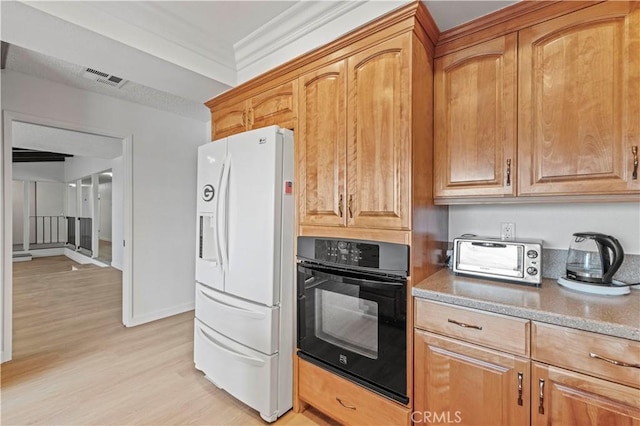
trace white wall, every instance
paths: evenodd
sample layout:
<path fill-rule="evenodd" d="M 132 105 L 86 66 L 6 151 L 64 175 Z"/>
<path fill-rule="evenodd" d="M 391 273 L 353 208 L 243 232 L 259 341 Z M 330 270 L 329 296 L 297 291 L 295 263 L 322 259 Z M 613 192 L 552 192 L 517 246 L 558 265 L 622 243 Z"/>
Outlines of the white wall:
<path fill-rule="evenodd" d="M 64 215 L 65 188 L 65 184 L 61 182 L 36 182 L 36 194 L 37 205 L 36 203 L 37 210 L 32 210 L 30 215 L 47 216 L 55 216 Z"/>
<path fill-rule="evenodd" d="M 99 217 L 99 236 L 100 240 L 111 241 L 112 227 L 112 182 L 104 183 L 99 185 L 100 208 Z"/>
<path fill-rule="evenodd" d="M 126 242 L 133 252 L 132 312 L 134 325 L 191 309 L 194 303 L 194 267 L 196 183 L 196 147 L 209 140 L 208 124 L 106 96 L 73 88 L 22 74 L 4 70 L 2 74 L 2 108 L 8 110 L 93 129 L 100 129 L 111 135 L 132 136 L 133 146 L 133 225 L 133 241 Z"/>
<path fill-rule="evenodd" d="M 18 244 L 22 244 L 23 240 L 24 222 L 23 218 L 24 198 L 24 182 L 14 180 L 12 183 L 12 196 L 13 204 L 12 208 L 13 214 L 13 233 L 12 231 L 14 245 Z"/>
<path fill-rule="evenodd" d="M 65 162 L 43 162 L 39 163 L 14 163 L 12 167 L 13 173 L 13 180 L 34 181 L 48 181 L 61 182 L 65 180 L 64 174 L 65 166 Z"/>
<path fill-rule="evenodd" d="M 531 238 L 542 239 L 544 248 L 567 249 L 573 232 L 588 231 L 600 232 L 617 237 L 627 254 L 640 254 L 640 203 L 540 204 L 494 205 L 449 206 L 449 241 L 465 232 L 485 236 L 500 237 L 500 222 L 516 222 L 516 238 Z"/>
<path fill-rule="evenodd" d="M 64 183 L 58 182 L 40 182 L 18 181 L 12 181 L 13 219 L 13 244 L 22 244 L 24 232 L 24 185 L 28 183 L 29 189 L 29 216 L 59 216 L 64 215 L 65 192 L 66 188 Z M 51 223 L 47 220 L 44 222 L 38 221 L 38 231 L 37 240 L 34 233 L 36 229 L 34 218 L 29 219 L 31 233 L 30 238 L 31 241 L 42 242 L 43 236 L 48 243 L 51 237 L 54 241 L 58 240 L 58 230 L 63 240 L 65 230 L 63 221 L 58 225 L 54 219 Z M 49 230 L 50 225 L 53 228 Z"/>
<path fill-rule="evenodd" d="M 67 187 L 66 202 L 66 206 L 65 215 L 72 217 L 77 217 L 77 205 L 76 184 L 74 183 L 68 183 L 66 189 Z"/>
<path fill-rule="evenodd" d="M 64 181 L 70 182 L 90 176 L 92 174 L 97 173 L 111 169 L 113 160 L 90 157 L 75 156 L 71 158 L 66 158 L 64 170 Z"/>

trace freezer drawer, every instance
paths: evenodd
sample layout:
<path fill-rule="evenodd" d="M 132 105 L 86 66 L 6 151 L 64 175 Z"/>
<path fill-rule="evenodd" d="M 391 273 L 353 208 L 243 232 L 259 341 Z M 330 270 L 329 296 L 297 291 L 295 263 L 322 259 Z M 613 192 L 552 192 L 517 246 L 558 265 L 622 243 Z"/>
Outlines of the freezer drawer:
<path fill-rule="evenodd" d="M 263 418 L 276 418 L 278 406 L 278 354 L 268 356 L 241 345 L 225 337 L 203 324 L 196 318 L 194 322 L 194 355 L 195 367 L 203 372 L 215 384 L 249 406 L 259 411 Z"/>
<path fill-rule="evenodd" d="M 278 352 L 279 307 L 267 307 L 242 300 L 214 290 L 204 285 L 196 283 L 195 314 L 200 321 L 218 332 L 244 345 L 268 355 Z"/>

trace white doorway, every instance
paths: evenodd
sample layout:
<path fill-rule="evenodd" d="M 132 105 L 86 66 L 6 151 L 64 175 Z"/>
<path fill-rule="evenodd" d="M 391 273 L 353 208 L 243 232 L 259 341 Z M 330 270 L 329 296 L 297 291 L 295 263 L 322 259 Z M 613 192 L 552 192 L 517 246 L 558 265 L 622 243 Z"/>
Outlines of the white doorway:
<path fill-rule="evenodd" d="M 12 300 L 13 284 L 12 263 L 13 241 L 13 216 L 12 212 L 13 180 L 12 149 L 14 145 L 14 130 L 28 124 L 108 138 L 114 138 L 119 140 L 122 155 L 121 164 L 121 171 L 118 177 L 121 181 L 122 187 L 122 207 L 121 211 L 122 227 L 121 236 L 117 243 L 122 245 L 122 322 L 126 327 L 132 323 L 132 311 L 131 307 L 132 293 L 132 257 L 133 253 L 132 226 L 132 177 L 133 173 L 132 158 L 132 135 L 120 135 L 101 129 L 94 129 L 11 111 L 4 110 L 2 121 L 2 141 L 3 148 L 0 152 L 0 164 L 2 164 L 3 188 L 3 207 L 0 213 L 1 232 L 3 243 L 0 249 L 2 260 L 2 281 L 0 290 L 0 301 L 2 328 L 2 350 L 0 356 L 0 363 L 10 360 L 12 356 L 12 327 L 13 319 Z M 114 236 L 112 231 L 112 240 Z"/>

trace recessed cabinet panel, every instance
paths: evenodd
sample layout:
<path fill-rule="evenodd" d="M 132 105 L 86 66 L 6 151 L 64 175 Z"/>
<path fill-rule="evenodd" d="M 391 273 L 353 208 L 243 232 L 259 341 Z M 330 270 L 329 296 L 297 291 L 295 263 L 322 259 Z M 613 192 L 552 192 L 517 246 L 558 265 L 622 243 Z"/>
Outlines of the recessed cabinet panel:
<path fill-rule="evenodd" d="M 410 108 L 411 104 L 410 81 L 411 53 L 410 48 L 411 34 L 405 34 L 348 58 L 348 121 L 347 154 L 349 199 L 347 200 L 348 222 L 349 226 L 373 228 L 389 228 L 408 229 L 410 224 L 409 211 L 409 172 L 411 165 L 411 145 Z"/>
<path fill-rule="evenodd" d="M 516 54 L 517 34 L 511 34 L 437 59 L 435 65 L 435 197 L 442 197 L 472 195 L 477 196 L 515 195 L 516 184 L 515 179 L 516 161 L 515 154 L 516 140 L 517 100 L 516 96 L 517 78 L 516 71 L 517 59 Z"/>
<path fill-rule="evenodd" d="M 250 105 L 248 111 L 248 122 L 251 129 L 264 127 L 272 125 L 278 125 L 285 128 L 294 128 L 295 125 L 293 121 L 296 115 L 297 105 L 297 81 L 294 80 L 255 96 L 250 101 Z"/>
<path fill-rule="evenodd" d="M 414 380 L 415 384 L 414 403 L 414 413 L 445 416 L 443 423 L 478 425 L 528 425 L 530 413 L 529 385 L 530 381 L 530 361 L 526 359 L 463 342 L 416 330 L 415 335 L 415 355 Z"/>
<path fill-rule="evenodd" d="M 247 100 L 226 106 L 220 107 L 212 107 L 212 139 L 214 140 L 253 129 L 265 127 L 272 125 L 279 125 L 280 127 L 292 129 L 296 127 L 297 99 L 297 80 L 293 80 L 271 89 L 265 91 Z"/>
<path fill-rule="evenodd" d="M 299 81 L 300 98 L 299 119 L 299 131 L 295 133 L 298 157 L 298 186 L 301 190 L 299 201 L 299 220 L 302 225 L 315 225 L 346 226 L 346 196 L 345 163 L 346 86 L 343 60 L 301 77 Z"/>
<path fill-rule="evenodd" d="M 632 147 L 640 145 L 640 93 L 639 84 L 640 50 L 632 44 L 640 38 L 640 23 L 638 5 L 630 5 L 626 2 L 608 2 L 531 27 L 520 32 L 519 53 L 520 82 L 519 139 L 520 194 L 605 193 L 627 192 L 640 189 L 639 181 L 632 178 L 633 162 Z M 629 12 L 629 7 L 637 10 Z"/>
<path fill-rule="evenodd" d="M 212 139 L 215 140 L 235 134 L 240 133 L 246 130 L 246 103 L 245 101 L 226 107 L 215 110 L 212 113 Z"/>
<path fill-rule="evenodd" d="M 636 389 L 585 375 L 538 363 L 532 363 L 532 399 L 531 422 L 532 426 L 566 425 L 596 426 L 600 425 L 615 426 L 640 425 L 640 408 L 639 404 L 640 392 Z"/>

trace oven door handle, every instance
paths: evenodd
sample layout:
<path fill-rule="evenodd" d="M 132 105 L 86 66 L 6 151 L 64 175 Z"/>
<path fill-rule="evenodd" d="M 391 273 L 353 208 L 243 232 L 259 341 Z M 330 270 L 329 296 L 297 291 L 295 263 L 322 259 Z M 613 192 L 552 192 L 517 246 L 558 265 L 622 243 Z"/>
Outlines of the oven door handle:
<path fill-rule="evenodd" d="M 373 288 L 385 290 L 391 287 L 396 288 L 401 288 L 405 286 L 405 282 L 396 282 L 376 281 L 358 278 L 357 279 L 345 277 L 341 277 L 343 283 L 357 285 L 361 287 Z"/>

